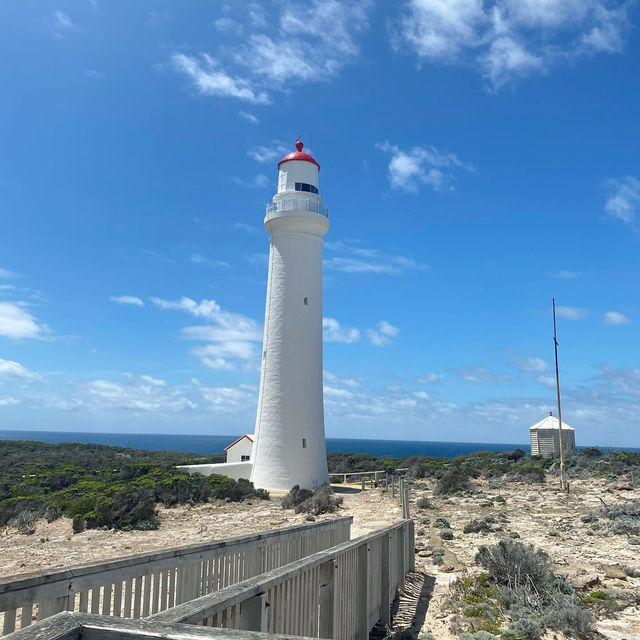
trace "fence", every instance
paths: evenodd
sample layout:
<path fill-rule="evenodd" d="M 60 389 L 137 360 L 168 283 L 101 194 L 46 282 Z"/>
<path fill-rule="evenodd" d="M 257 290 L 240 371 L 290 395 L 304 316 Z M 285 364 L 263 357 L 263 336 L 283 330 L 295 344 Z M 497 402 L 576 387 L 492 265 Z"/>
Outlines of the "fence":
<path fill-rule="evenodd" d="M 210 543 L 191 545 L 62 570 L 58 572 L 0 581 L 0 613 L 3 635 L 30 625 L 34 619 L 41 620 L 62 611 L 69 611 L 135 618 L 148 616 L 277 568 L 349 540 L 352 516 L 306 525 L 302 525 Z"/>
<path fill-rule="evenodd" d="M 154 615 L 149 620 L 173 623 L 181 623 L 320 638 L 333 638 L 337 640 L 366 640 L 370 630 L 378 620 L 388 624 L 391 604 L 408 571 L 414 570 L 414 535 L 413 520 L 404 520 L 399 523 L 318 553 Z"/>

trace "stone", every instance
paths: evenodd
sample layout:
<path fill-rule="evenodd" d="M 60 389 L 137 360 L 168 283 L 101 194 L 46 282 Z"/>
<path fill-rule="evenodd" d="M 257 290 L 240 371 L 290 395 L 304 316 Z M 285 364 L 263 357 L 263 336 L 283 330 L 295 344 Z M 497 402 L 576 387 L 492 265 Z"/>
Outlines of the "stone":
<path fill-rule="evenodd" d="M 426 550 L 421 550 L 417 552 L 418 557 L 424 558 L 427 558 L 432 557 L 432 551 Z"/>
<path fill-rule="evenodd" d="M 604 573 L 607 578 L 615 579 L 626 580 L 627 577 L 622 567 L 619 563 L 609 565 L 603 563 L 602 568 Z"/>
<path fill-rule="evenodd" d="M 440 573 L 441 572 L 448 573 L 454 572 L 455 568 L 451 565 L 441 565 L 439 568 Z"/>
<path fill-rule="evenodd" d="M 598 586 L 601 582 L 598 576 L 594 574 L 586 574 L 578 577 L 574 580 L 576 587 L 581 590 L 588 589 Z"/>

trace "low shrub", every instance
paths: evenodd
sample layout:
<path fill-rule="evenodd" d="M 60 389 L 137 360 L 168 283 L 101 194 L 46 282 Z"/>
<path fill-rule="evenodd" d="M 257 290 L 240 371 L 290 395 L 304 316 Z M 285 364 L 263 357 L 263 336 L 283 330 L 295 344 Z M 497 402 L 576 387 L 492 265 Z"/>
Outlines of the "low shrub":
<path fill-rule="evenodd" d="M 422 496 L 417 499 L 416 504 L 417 508 L 420 509 L 427 509 L 431 507 L 431 504 L 427 497 Z"/>
<path fill-rule="evenodd" d="M 480 520 L 473 519 L 465 525 L 462 532 L 466 534 L 471 533 L 476 533 L 483 532 L 487 533 L 491 531 L 491 527 L 489 521 L 488 523 L 486 519 Z"/>
<path fill-rule="evenodd" d="M 442 529 L 440 532 L 440 537 L 444 540 L 452 540 L 454 537 L 453 531 L 450 529 Z"/>
<path fill-rule="evenodd" d="M 514 588 L 534 589 L 541 592 L 551 580 L 551 562 L 547 554 L 542 551 L 512 540 L 503 540 L 496 545 L 489 547 L 483 545 L 479 549 L 475 559 L 488 573 L 491 579 L 498 584 Z"/>
<path fill-rule="evenodd" d="M 28 509 L 24 509 L 17 514 L 9 523 L 15 526 L 19 533 L 25 535 L 30 535 L 34 534 L 36 530 L 35 526 L 36 518 L 36 513 L 33 511 Z"/>
<path fill-rule="evenodd" d="M 544 615 L 543 620 L 543 624 L 547 627 L 554 630 L 579 639 L 586 639 L 592 636 L 594 631 L 594 621 L 593 617 L 589 611 L 580 607 L 572 598 L 562 598 L 551 611 Z"/>
<path fill-rule="evenodd" d="M 77 515 L 72 518 L 72 530 L 74 534 L 82 533 L 86 528 L 86 520 L 82 517 Z"/>
<path fill-rule="evenodd" d="M 317 516 L 326 513 L 331 513 L 336 511 L 342 503 L 343 499 L 335 494 L 328 483 L 324 483 L 313 491 L 306 489 L 301 489 L 299 485 L 295 485 L 283 500 L 282 505 L 284 509 L 294 509 L 296 513 L 309 513 Z"/>
<path fill-rule="evenodd" d="M 451 526 L 448 520 L 443 517 L 437 517 L 433 523 L 433 526 L 437 528 L 446 529 L 451 529 Z"/>
<path fill-rule="evenodd" d="M 616 534 L 623 534 L 635 536 L 640 536 L 640 500 L 634 500 L 633 502 L 612 506 L 606 507 L 602 510 L 601 514 L 610 520 L 610 530 Z"/>
<path fill-rule="evenodd" d="M 460 492 L 473 491 L 474 487 L 470 479 L 469 475 L 459 468 L 453 468 L 446 472 L 437 482 L 434 491 L 434 495 L 452 495 Z"/>

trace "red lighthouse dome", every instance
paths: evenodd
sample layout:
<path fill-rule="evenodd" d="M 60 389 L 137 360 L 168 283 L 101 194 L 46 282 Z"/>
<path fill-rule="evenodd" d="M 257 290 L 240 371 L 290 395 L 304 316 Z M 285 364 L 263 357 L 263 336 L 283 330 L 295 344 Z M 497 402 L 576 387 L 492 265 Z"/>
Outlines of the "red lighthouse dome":
<path fill-rule="evenodd" d="M 314 158 L 309 154 L 303 151 L 302 151 L 304 144 L 299 138 L 296 142 L 296 147 L 297 151 L 285 155 L 282 159 L 278 164 L 278 169 L 285 163 L 291 161 L 304 161 L 309 162 L 314 164 L 318 167 L 318 171 L 320 170 L 320 166 Z"/>

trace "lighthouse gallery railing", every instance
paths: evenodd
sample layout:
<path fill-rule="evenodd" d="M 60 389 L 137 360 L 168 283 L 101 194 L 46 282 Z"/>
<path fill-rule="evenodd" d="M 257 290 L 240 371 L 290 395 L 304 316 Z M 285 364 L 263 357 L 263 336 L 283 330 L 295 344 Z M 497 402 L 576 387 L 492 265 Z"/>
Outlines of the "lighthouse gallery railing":
<path fill-rule="evenodd" d="M 318 213 L 327 217 L 329 216 L 329 210 L 323 203 L 315 200 L 303 198 L 295 198 L 291 199 L 285 199 L 270 203 L 266 205 L 266 214 L 289 211 Z"/>

